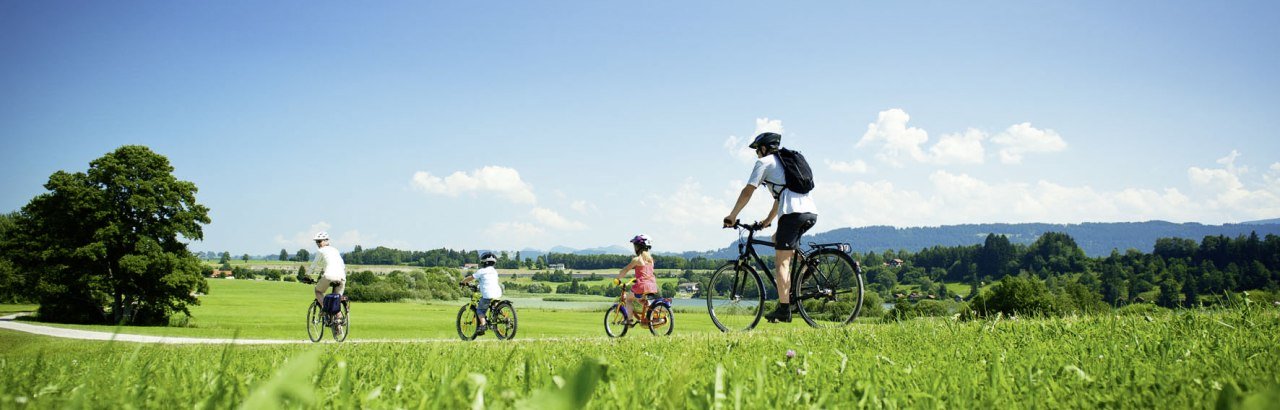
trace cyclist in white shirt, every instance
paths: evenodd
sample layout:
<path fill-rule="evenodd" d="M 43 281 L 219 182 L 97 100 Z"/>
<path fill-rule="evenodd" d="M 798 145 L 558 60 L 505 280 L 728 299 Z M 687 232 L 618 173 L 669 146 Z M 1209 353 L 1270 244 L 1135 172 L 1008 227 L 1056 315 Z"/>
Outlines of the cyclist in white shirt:
<path fill-rule="evenodd" d="M 479 327 L 476 334 L 482 336 L 487 328 L 487 323 L 486 314 L 492 300 L 498 299 L 502 297 L 502 289 L 499 282 L 498 272 L 495 267 L 498 258 L 491 252 L 486 252 L 481 255 L 481 262 L 482 268 L 478 270 L 471 275 L 463 279 L 462 283 L 464 284 L 476 281 L 480 291 L 481 297 L 477 303 L 476 310 L 479 322 Z"/>
<path fill-rule="evenodd" d="M 309 271 L 318 276 L 315 289 L 315 296 L 318 304 L 323 305 L 323 298 L 330 286 L 335 286 L 336 293 L 342 295 L 345 290 L 346 275 L 344 262 L 340 253 L 337 249 L 329 245 L 329 236 L 327 232 L 321 231 L 313 238 L 319 248 L 311 264 Z"/>
<path fill-rule="evenodd" d="M 742 190 L 731 213 L 723 219 L 724 227 L 732 227 L 738 219 L 738 215 L 749 201 L 757 186 L 766 184 L 774 198 L 774 203 L 767 217 L 758 223 L 759 228 L 765 228 L 771 225 L 775 216 L 781 215 L 778 219 L 778 227 L 774 235 L 776 257 L 774 274 L 779 296 L 779 305 L 775 310 L 765 316 L 770 322 L 791 322 L 790 290 L 791 284 L 790 265 L 802 234 L 816 224 L 817 216 L 816 206 L 808 194 L 802 194 L 786 189 L 785 173 L 775 154 L 780 148 L 781 134 L 766 132 L 758 135 L 749 147 L 755 149 L 758 157 L 746 186 Z"/>

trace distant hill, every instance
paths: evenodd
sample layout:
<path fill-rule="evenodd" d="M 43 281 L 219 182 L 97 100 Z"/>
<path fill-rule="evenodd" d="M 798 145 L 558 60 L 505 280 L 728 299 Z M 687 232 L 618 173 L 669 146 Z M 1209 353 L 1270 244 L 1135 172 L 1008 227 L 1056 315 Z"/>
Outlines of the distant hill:
<path fill-rule="evenodd" d="M 1122 252 L 1131 248 L 1150 253 L 1157 238 L 1174 237 L 1192 239 L 1198 242 L 1206 236 L 1222 235 L 1233 237 L 1256 231 L 1260 237 L 1269 234 L 1280 235 L 1280 220 L 1273 224 L 1262 221 L 1246 224 L 1205 225 L 1197 223 L 1175 223 L 1160 221 L 1125 223 L 1046 224 L 1040 223 L 1012 224 L 982 224 L 905 228 L 878 226 L 855 228 L 842 228 L 803 237 L 803 243 L 822 243 L 843 242 L 850 243 L 855 251 L 862 253 L 904 249 L 913 252 L 933 246 L 963 246 L 981 244 L 989 233 L 1006 235 L 1013 243 L 1030 244 L 1046 232 L 1061 232 L 1072 236 L 1086 254 L 1092 257 L 1109 255 L 1114 248 Z M 704 254 L 716 258 L 736 258 L 736 241 L 725 248 Z"/>

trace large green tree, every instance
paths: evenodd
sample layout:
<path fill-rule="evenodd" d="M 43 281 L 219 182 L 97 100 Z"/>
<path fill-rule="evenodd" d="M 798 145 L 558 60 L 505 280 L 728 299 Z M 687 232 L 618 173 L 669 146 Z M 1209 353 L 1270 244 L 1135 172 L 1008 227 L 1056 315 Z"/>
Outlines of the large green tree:
<path fill-rule="evenodd" d="M 23 278 L 10 259 L 6 252 L 0 252 L 0 303 L 9 303 L 31 301 L 29 293 L 25 288 Z M 17 218 L 17 213 L 0 214 L 0 238 L 10 237 L 15 228 L 15 222 Z"/>
<path fill-rule="evenodd" d="M 39 316 L 42 320 L 82 323 L 165 324 L 173 313 L 189 314 L 188 306 L 199 303 L 193 294 L 204 285 L 199 261 L 188 249 L 184 240 L 202 240 L 202 225 L 210 222 L 207 208 L 195 202 L 197 188 L 193 183 L 177 179 L 167 158 L 141 146 L 124 146 L 91 162 L 87 172 L 55 172 L 44 187 L 49 191 L 32 199 L 17 216 L 13 235 L 3 239 L 4 249 L 24 275 L 40 305 Z"/>

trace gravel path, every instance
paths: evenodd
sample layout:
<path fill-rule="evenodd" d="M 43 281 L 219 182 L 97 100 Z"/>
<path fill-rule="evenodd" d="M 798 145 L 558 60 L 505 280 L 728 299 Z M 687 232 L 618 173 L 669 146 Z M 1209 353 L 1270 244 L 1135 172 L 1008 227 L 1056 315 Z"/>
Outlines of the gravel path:
<path fill-rule="evenodd" d="M 0 329 L 5 329 L 47 336 L 83 340 L 119 341 L 143 343 L 176 344 L 226 344 L 249 345 L 294 344 L 311 344 L 311 340 L 247 339 L 199 338 L 121 334 L 106 332 L 70 329 L 40 325 L 14 320 L 18 317 L 29 315 L 31 313 L 18 313 L 0 317 Z M 385 343 L 408 342 L 464 342 L 458 339 L 376 339 L 350 340 L 343 343 Z M 522 339 L 508 341 L 501 341 L 494 339 L 480 339 L 472 342 L 509 342 L 549 340 L 572 340 L 576 338 L 556 338 Z M 335 343 L 326 338 L 323 343 Z"/>
<path fill-rule="evenodd" d="M 196 338 L 123 334 L 62 328 L 30 324 L 14 320 L 18 317 L 27 315 L 30 313 L 19 313 L 0 317 L 0 329 L 6 329 L 47 336 L 86 340 L 119 341 L 145 343 L 180 344 L 240 344 L 244 345 L 267 344 L 287 344 L 312 343 L 308 340 L 283 340 Z"/>

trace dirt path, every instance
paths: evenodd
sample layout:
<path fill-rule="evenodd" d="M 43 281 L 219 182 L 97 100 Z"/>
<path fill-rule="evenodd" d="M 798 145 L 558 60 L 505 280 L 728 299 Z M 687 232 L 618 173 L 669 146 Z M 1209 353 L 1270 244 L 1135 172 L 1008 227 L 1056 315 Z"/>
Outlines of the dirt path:
<path fill-rule="evenodd" d="M 47 336 L 84 340 L 119 341 L 145 343 L 180 344 L 242 344 L 246 345 L 259 344 L 285 344 L 312 343 L 307 340 L 282 340 L 198 338 L 120 334 L 105 332 L 60 328 L 26 323 L 14 320 L 18 317 L 27 315 L 30 313 L 19 313 L 0 317 L 0 329 L 6 329 Z"/>
<path fill-rule="evenodd" d="M 27 323 L 15 320 L 18 317 L 29 315 L 29 312 L 0 316 L 0 329 L 12 330 L 46 336 L 85 340 L 116 341 L 146 343 L 171 344 L 227 344 L 250 345 L 293 344 L 311 344 L 310 340 L 248 339 L 201 338 L 120 334 L 105 332 L 61 328 Z M 364 339 L 362 340 L 349 340 L 343 343 L 386 343 L 409 342 L 463 342 L 457 339 Z M 499 342 L 551 340 L 571 340 L 572 338 L 521 339 L 517 339 L 510 341 L 503 341 L 483 339 L 474 342 Z M 324 340 L 325 343 L 335 343 L 331 340 Z"/>

